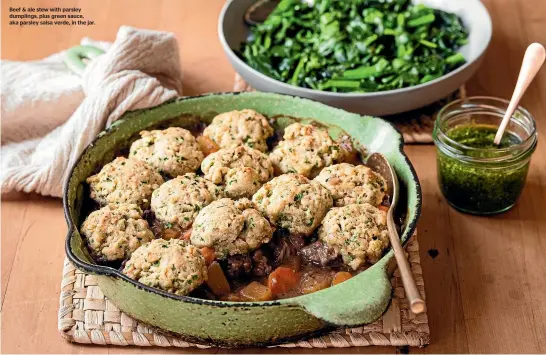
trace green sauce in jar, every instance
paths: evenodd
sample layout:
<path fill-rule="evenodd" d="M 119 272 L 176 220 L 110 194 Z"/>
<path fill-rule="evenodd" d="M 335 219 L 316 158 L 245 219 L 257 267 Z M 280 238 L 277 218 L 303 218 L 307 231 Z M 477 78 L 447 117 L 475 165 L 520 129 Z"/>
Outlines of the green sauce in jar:
<path fill-rule="evenodd" d="M 483 167 L 451 157 L 444 153 L 438 152 L 438 163 L 439 182 L 443 194 L 452 205 L 461 210 L 473 213 L 495 213 L 503 211 L 511 207 L 517 200 L 524 186 L 528 170 L 528 164 L 517 164 L 508 168 L 493 169 L 489 167 Z M 479 148 L 479 150 L 466 150 L 469 156 L 477 158 L 496 158 L 498 150 L 521 144 L 521 139 L 515 135 L 509 132 L 505 134 L 499 146 L 495 145 L 493 141 L 498 127 L 487 125 L 462 125 L 451 129 L 446 133 L 449 138 L 462 145 L 472 148 Z"/>
<path fill-rule="evenodd" d="M 477 97 L 452 102 L 441 110 L 435 123 L 433 136 L 437 149 L 437 164 L 440 189 L 450 205 L 463 212 L 481 215 L 500 213 L 510 209 L 516 202 L 524 187 L 530 163 L 530 158 L 537 145 L 536 125 L 532 116 L 524 109 L 520 107 L 511 119 L 499 146 L 493 143 L 497 130 L 508 104 L 505 100 L 491 98 Z"/>
<path fill-rule="evenodd" d="M 462 125 L 451 129 L 447 132 L 447 136 L 453 140 L 463 145 L 474 148 L 487 149 L 501 149 L 522 143 L 521 139 L 512 133 L 507 131 L 503 136 L 499 145 L 494 144 L 494 140 L 498 127 L 485 124 L 469 124 L 467 125 Z M 485 156 L 488 156 L 487 152 L 485 152 Z"/>

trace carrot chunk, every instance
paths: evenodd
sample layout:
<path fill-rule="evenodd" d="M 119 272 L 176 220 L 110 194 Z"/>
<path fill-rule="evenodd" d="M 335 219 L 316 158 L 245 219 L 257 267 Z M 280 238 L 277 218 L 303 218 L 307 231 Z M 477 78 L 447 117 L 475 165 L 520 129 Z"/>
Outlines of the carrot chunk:
<path fill-rule="evenodd" d="M 281 266 L 276 269 L 269 275 L 268 282 L 268 286 L 271 291 L 272 295 L 279 295 L 287 292 L 298 284 L 300 277 L 299 273 L 290 268 Z"/>
<path fill-rule="evenodd" d="M 201 247 L 201 253 L 205 259 L 207 265 L 209 265 L 213 263 L 216 258 L 214 248 L 207 247 L 203 247 L 202 249 Z"/>
<path fill-rule="evenodd" d="M 332 286 L 334 286 L 347 280 L 351 278 L 352 278 L 352 276 L 349 272 L 341 271 L 342 272 L 337 272 L 334 277 L 332 282 Z"/>
<path fill-rule="evenodd" d="M 213 153 L 218 151 L 219 149 L 218 145 L 208 137 L 202 135 L 197 137 L 197 142 L 200 148 L 206 156 Z"/>
<path fill-rule="evenodd" d="M 389 208 L 388 206 L 381 205 L 377 207 L 379 208 L 378 209 L 385 212 L 388 212 Z"/>
<path fill-rule="evenodd" d="M 166 240 L 181 238 L 180 230 L 177 228 L 164 228 L 162 231 L 162 238 Z"/>
<path fill-rule="evenodd" d="M 184 240 L 188 240 L 188 242 L 191 236 L 192 230 L 191 228 L 189 229 L 188 229 L 181 234 L 180 239 Z"/>

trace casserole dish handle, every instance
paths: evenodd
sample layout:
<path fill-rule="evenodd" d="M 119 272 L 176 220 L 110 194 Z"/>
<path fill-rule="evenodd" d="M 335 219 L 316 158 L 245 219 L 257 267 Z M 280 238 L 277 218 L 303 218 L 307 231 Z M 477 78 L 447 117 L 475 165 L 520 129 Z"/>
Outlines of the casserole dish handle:
<path fill-rule="evenodd" d="M 335 287 L 329 288 L 327 292 L 316 292 L 303 297 L 296 298 L 291 302 L 304 308 L 307 312 L 331 325 L 338 326 L 356 326 L 371 323 L 379 318 L 386 310 L 390 302 L 392 294 L 392 289 L 388 273 L 388 265 L 393 256 L 392 251 L 369 269 Z"/>
<path fill-rule="evenodd" d="M 87 62 L 83 60 L 92 60 L 96 58 L 105 53 L 102 49 L 89 45 L 79 45 L 81 46 L 76 46 L 69 49 L 65 52 L 64 62 L 68 68 L 78 75 L 82 75 L 87 65 Z"/>

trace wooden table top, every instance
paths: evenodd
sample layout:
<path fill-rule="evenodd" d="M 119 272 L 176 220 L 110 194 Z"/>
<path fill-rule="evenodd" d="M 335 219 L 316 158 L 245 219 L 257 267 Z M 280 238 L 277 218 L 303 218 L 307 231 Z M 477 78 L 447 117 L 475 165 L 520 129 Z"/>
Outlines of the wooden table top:
<path fill-rule="evenodd" d="M 424 349 L 409 349 L 413 353 L 421 352 L 434 353 L 541 353 L 546 352 L 546 256 L 546 150 L 541 142 L 534 156 L 526 187 L 516 207 L 504 214 L 487 218 L 464 215 L 451 209 L 441 195 L 436 180 L 435 151 L 433 146 L 407 146 L 406 150 L 422 182 L 424 205 L 419 225 L 419 238 L 426 289 L 432 344 Z M 2 197 L 1 279 L 2 352 L 7 353 L 181 353 L 183 349 L 161 349 L 70 345 L 57 334 L 57 316 L 66 227 L 60 199 L 14 193 Z M 54 6 L 81 7 L 84 16 L 97 22 L 93 27 L 17 27 L 8 25 L 8 6 L 52 6 L 49 0 L 8 0 L 2 2 L 2 59 L 19 60 L 37 59 L 77 44 L 83 36 L 112 41 L 120 25 L 171 31 L 179 38 L 185 95 L 231 90 L 234 72 L 223 53 L 216 35 L 216 21 L 224 0 L 119 0 L 113 1 L 57 0 Z M 468 85 L 469 94 L 509 98 L 519 70 L 519 66 L 526 46 L 535 41 L 546 43 L 546 0 L 483 0 L 493 17 L 494 31 L 492 43 L 481 69 Z M 546 137 L 546 70 L 542 70 L 521 103 L 537 117 L 540 134 Z M 342 351 L 349 353 L 371 352 L 395 353 L 395 348 L 350 348 Z M 258 352 L 309 352 L 304 349 L 262 349 Z M 327 350 L 313 349 L 314 353 L 336 353 L 339 349 Z M 435 248 L 440 253 L 434 259 L 426 252 Z"/>

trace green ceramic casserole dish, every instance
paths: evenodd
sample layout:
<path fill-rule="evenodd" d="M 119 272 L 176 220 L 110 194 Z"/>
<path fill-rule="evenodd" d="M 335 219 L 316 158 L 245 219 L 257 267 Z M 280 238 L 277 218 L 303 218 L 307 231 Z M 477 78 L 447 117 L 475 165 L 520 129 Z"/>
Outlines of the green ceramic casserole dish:
<path fill-rule="evenodd" d="M 73 168 L 64 190 L 64 206 L 68 229 L 66 251 L 69 259 L 78 269 L 94 275 L 103 293 L 120 309 L 136 319 L 170 332 L 178 334 L 189 341 L 220 346 L 251 346 L 270 345 L 316 334 L 334 327 L 358 326 L 372 322 L 381 316 L 390 302 L 392 289 L 389 279 L 393 264 L 393 251 L 389 251 L 378 263 L 344 283 L 312 294 L 275 301 L 241 303 L 205 300 L 184 296 L 179 296 L 146 286 L 128 278 L 116 269 L 95 264 L 90 257 L 78 229 L 81 219 L 84 198 L 85 180 L 95 170 L 112 159 L 115 153 L 127 147 L 142 129 L 172 125 L 186 126 L 197 120 L 210 121 L 217 113 L 250 108 L 269 116 L 284 115 L 293 117 L 312 118 L 326 125 L 341 128 L 371 152 L 378 151 L 386 155 L 397 171 L 405 195 L 399 207 L 407 214 L 401 237 L 404 245 L 414 232 L 421 208 L 421 190 L 415 171 L 402 149 L 403 143 L 401 135 L 387 122 L 379 118 L 359 116 L 306 99 L 276 94 L 250 92 L 238 93 L 211 94 L 197 97 L 181 98 L 150 109 L 131 112 L 125 115 L 97 137 L 85 150 Z"/>

